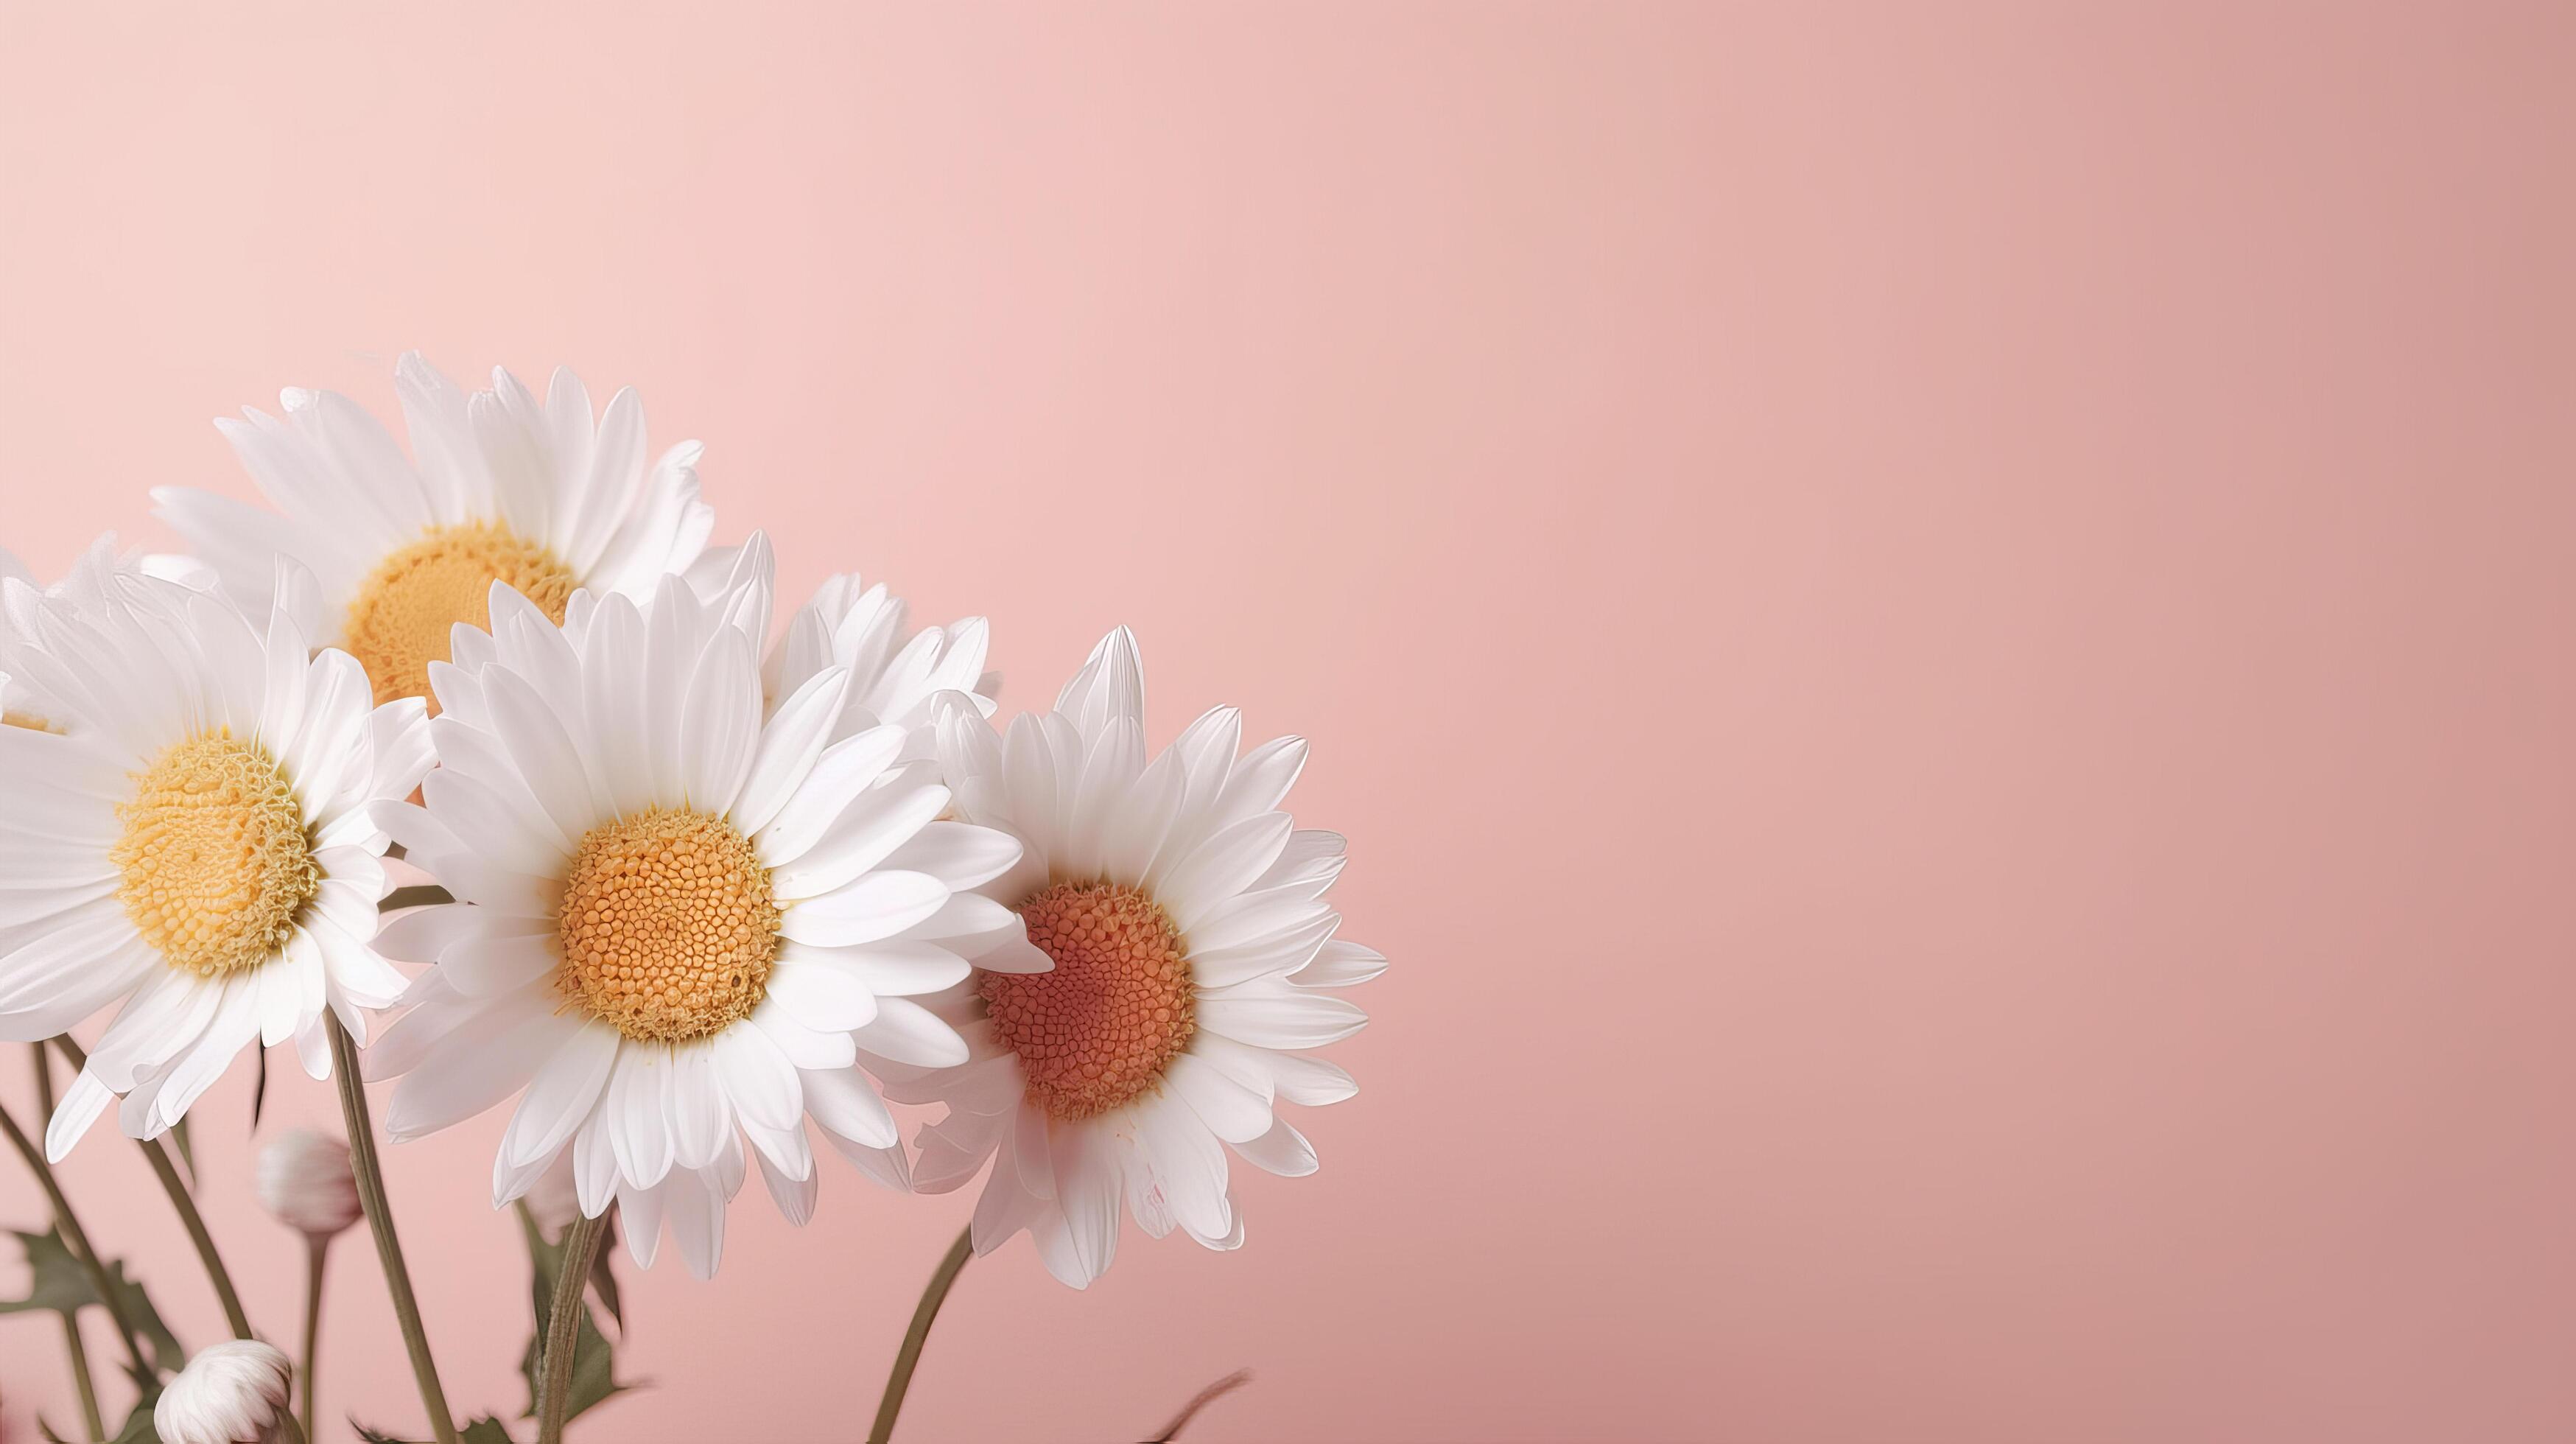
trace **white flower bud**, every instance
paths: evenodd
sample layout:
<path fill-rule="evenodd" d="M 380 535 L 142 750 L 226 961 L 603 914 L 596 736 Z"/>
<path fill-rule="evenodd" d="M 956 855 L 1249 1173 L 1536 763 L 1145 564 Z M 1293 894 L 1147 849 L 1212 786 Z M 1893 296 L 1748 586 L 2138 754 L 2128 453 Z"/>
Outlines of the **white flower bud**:
<path fill-rule="evenodd" d="M 229 1341 L 202 1348 L 168 1386 L 154 1407 L 153 1424 L 163 1444 L 269 1444 L 285 1438 L 291 1369 L 286 1356 L 272 1346 L 256 1341 Z"/>
<path fill-rule="evenodd" d="M 299 1129 L 280 1134 L 263 1148 L 259 1156 L 257 1187 L 262 1204 L 279 1220 L 311 1237 L 329 1237 L 349 1227 L 362 1216 L 348 1149 L 342 1142 L 313 1130 Z"/>

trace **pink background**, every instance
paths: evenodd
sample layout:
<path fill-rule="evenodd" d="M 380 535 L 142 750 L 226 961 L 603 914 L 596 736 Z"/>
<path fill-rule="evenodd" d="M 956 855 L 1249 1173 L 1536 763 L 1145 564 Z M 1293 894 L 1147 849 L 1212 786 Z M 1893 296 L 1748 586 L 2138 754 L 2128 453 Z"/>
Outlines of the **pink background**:
<path fill-rule="evenodd" d="M 394 353 L 640 386 L 657 441 L 701 436 L 723 534 L 772 527 L 794 595 L 837 567 L 889 578 L 929 618 L 989 613 L 1013 703 L 1039 702 L 1112 622 L 1142 633 L 1160 736 L 1214 700 L 1316 739 L 1300 819 L 1351 834 L 1347 932 L 1396 958 L 1347 1061 L 1363 1094 L 1310 1120 L 1325 1168 L 1302 1182 L 1242 1171 L 1251 1245 L 1232 1257 L 1137 1236 L 1089 1295 L 1048 1281 L 1023 1243 L 969 1270 L 929 1352 L 905 1438 L 1132 1440 L 1207 1379 L 1248 1364 L 1260 1377 L 1194 1430 L 1197 1439 L 2562 1440 L 2576 1435 L 2576 1050 L 2576 747 L 2576 16 L 2564 7 L 1886 6 L 1789 19 L 1711 6 L 841 7 L 756 11 L 11 5 L 0 25 L 1 534 L 48 572 L 105 525 L 145 535 L 148 483 L 248 488 L 205 418 L 299 382 L 389 406 Z M 967 1203 L 885 1196 L 837 1166 L 803 1234 L 747 1192 L 714 1284 L 667 1264 L 632 1284 L 634 1395 L 593 1417 L 591 1440 L 857 1439 L 907 1310 Z M 514 1225 L 486 1208 L 493 1117 L 391 1154 L 399 1205 L 455 1397 L 515 1408 L 524 1298 Z M 248 1202 L 245 1068 L 200 1106 L 213 1220 L 269 1330 L 295 1337 L 291 1242 Z M 135 1255 L 191 1339 L 219 1324 L 131 1150 L 102 1131 L 68 1169 L 103 1239 Z M 325 1380 L 335 1408 L 418 1428 L 396 1335 L 363 1241 L 339 1252 Z M 52 1331 L 0 1318 L 13 1412 L 72 1417 Z M 283 1076 L 272 1117 L 328 1117 L 326 1090 Z M 33 1191 L 0 1168 L 0 1216 L 36 1220 Z"/>

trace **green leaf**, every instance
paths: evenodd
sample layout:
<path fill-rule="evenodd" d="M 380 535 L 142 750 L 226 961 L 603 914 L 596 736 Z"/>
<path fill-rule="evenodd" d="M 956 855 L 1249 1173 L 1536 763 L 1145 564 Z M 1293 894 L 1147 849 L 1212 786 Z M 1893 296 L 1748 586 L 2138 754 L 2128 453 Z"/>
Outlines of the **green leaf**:
<path fill-rule="evenodd" d="M 24 1250 L 31 1281 L 29 1295 L 24 1299 L 0 1300 L 0 1313 L 42 1310 L 68 1315 L 100 1303 L 87 1274 L 74 1259 L 56 1229 L 40 1234 L 12 1231 Z M 105 1265 L 126 1319 L 135 1329 L 157 1377 L 135 1381 L 146 1398 L 159 1391 L 158 1373 L 175 1373 L 186 1362 L 184 1349 L 158 1313 L 143 1286 L 126 1275 L 123 1261 L 111 1259 Z"/>
<path fill-rule="evenodd" d="M 153 1422 L 154 1407 L 152 1401 L 146 1400 L 136 1406 L 111 1444 L 159 1444 L 159 1438 Z"/>
<path fill-rule="evenodd" d="M 464 1444 L 514 1444 L 512 1437 L 497 1418 L 485 1415 L 468 1422 L 460 1432 Z M 416 1444 L 351 1420 L 365 1444 Z"/>
<path fill-rule="evenodd" d="M 159 1314 L 141 1283 L 128 1277 L 122 1260 L 109 1260 L 106 1266 L 113 1286 L 117 1289 L 127 1320 L 133 1325 L 157 1369 L 166 1373 L 175 1373 L 185 1366 L 186 1353 L 180 1342 Z"/>
<path fill-rule="evenodd" d="M 73 1257 L 56 1229 L 40 1234 L 11 1230 L 22 1246 L 30 1277 L 30 1292 L 24 1299 L 0 1300 L 0 1313 L 45 1310 L 67 1315 L 99 1302 L 86 1273 Z"/>

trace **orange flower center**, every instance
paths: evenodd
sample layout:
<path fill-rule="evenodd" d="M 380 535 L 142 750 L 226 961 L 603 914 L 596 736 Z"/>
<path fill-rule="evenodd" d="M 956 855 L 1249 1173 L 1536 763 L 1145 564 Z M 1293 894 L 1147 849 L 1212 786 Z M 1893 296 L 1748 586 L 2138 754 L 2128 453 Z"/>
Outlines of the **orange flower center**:
<path fill-rule="evenodd" d="M 594 827 L 582 840 L 567 877 L 558 923 L 562 955 L 555 979 L 559 993 L 633 1039 L 670 1043 L 708 1036 L 749 1015 L 764 998 L 781 922 L 768 873 L 738 829 L 723 817 L 688 811 L 651 811 Z"/>
<path fill-rule="evenodd" d="M 1079 1121 L 1116 1109 L 1152 1089 L 1195 1032 L 1192 970 L 1176 928 L 1145 893 L 1124 886 L 1058 884 L 1036 893 L 1019 906 L 1031 942 L 1055 961 L 1053 971 L 1038 973 L 982 972 L 978 986 L 996 1031 L 1022 1062 L 1028 1100 L 1059 1121 Z"/>
<path fill-rule="evenodd" d="M 498 524 L 477 524 L 431 530 L 425 537 L 388 555 L 356 592 L 345 621 L 343 646 L 365 666 L 378 704 L 413 696 L 427 698 L 436 712 L 426 670 L 430 662 L 450 660 L 450 632 L 458 622 L 489 628 L 489 590 L 494 581 L 506 582 L 559 624 L 578 581 L 543 545 L 523 539 Z"/>

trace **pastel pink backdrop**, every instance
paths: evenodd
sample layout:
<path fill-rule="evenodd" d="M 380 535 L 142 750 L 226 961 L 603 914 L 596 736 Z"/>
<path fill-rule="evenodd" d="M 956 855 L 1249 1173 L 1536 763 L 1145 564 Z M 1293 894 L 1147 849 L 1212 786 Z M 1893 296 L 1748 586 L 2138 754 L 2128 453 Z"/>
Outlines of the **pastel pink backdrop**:
<path fill-rule="evenodd" d="M 770 527 L 791 597 L 839 567 L 890 580 L 930 619 L 988 613 L 1012 703 L 1038 702 L 1113 622 L 1142 633 L 1159 734 L 1220 699 L 1317 743 L 1297 811 L 1353 837 L 1345 930 L 1396 959 L 1346 1060 L 1364 1092 L 1310 1119 L 1324 1169 L 1302 1182 L 1241 1170 L 1251 1242 L 1231 1257 L 1137 1236 L 1088 1295 L 1048 1281 L 1023 1243 L 969 1269 L 931 1345 L 907 1439 L 1132 1440 L 1217 1374 L 1257 1370 L 1196 1439 L 2561 1440 L 2576 1434 L 2571 862 L 2576 862 L 2575 14 L 2560 6 L 1882 6 L 1789 17 L 1715 6 L 775 8 L 10 6 L 0 102 L 0 536 L 50 572 L 104 526 L 155 542 L 147 484 L 246 485 L 205 419 L 294 383 L 342 388 L 388 410 L 395 353 L 640 386 L 657 440 L 701 437 L 724 535 Z M 630 1281 L 634 1393 L 581 1426 L 591 1440 L 856 1439 L 915 1291 L 968 1205 L 884 1195 L 836 1166 L 803 1233 L 747 1191 L 713 1284 L 666 1265 Z M 493 1117 L 390 1154 L 402 1225 L 459 1404 L 515 1409 L 524 1302 L 515 1226 L 487 1209 Z M 249 1202 L 245 1066 L 198 1109 L 211 1219 L 267 1328 L 294 1339 L 295 1249 Z M 135 1256 L 190 1339 L 220 1335 L 208 1293 L 128 1147 L 102 1129 L 67 1170 L 103 1241 Z M 416 1430 L 419 1416 L 365 1242 L 337 1251 L 325 1363 L 330 1410 Z M 73 1418 L 53 1332 L 0 1318 L 10 1418 Z M 274 1120 L 329 1118 L 327 1091 L 281 1071 Z M 0 1216 L 41 1216 L 15 1169 L 0 1169 Z"/>

